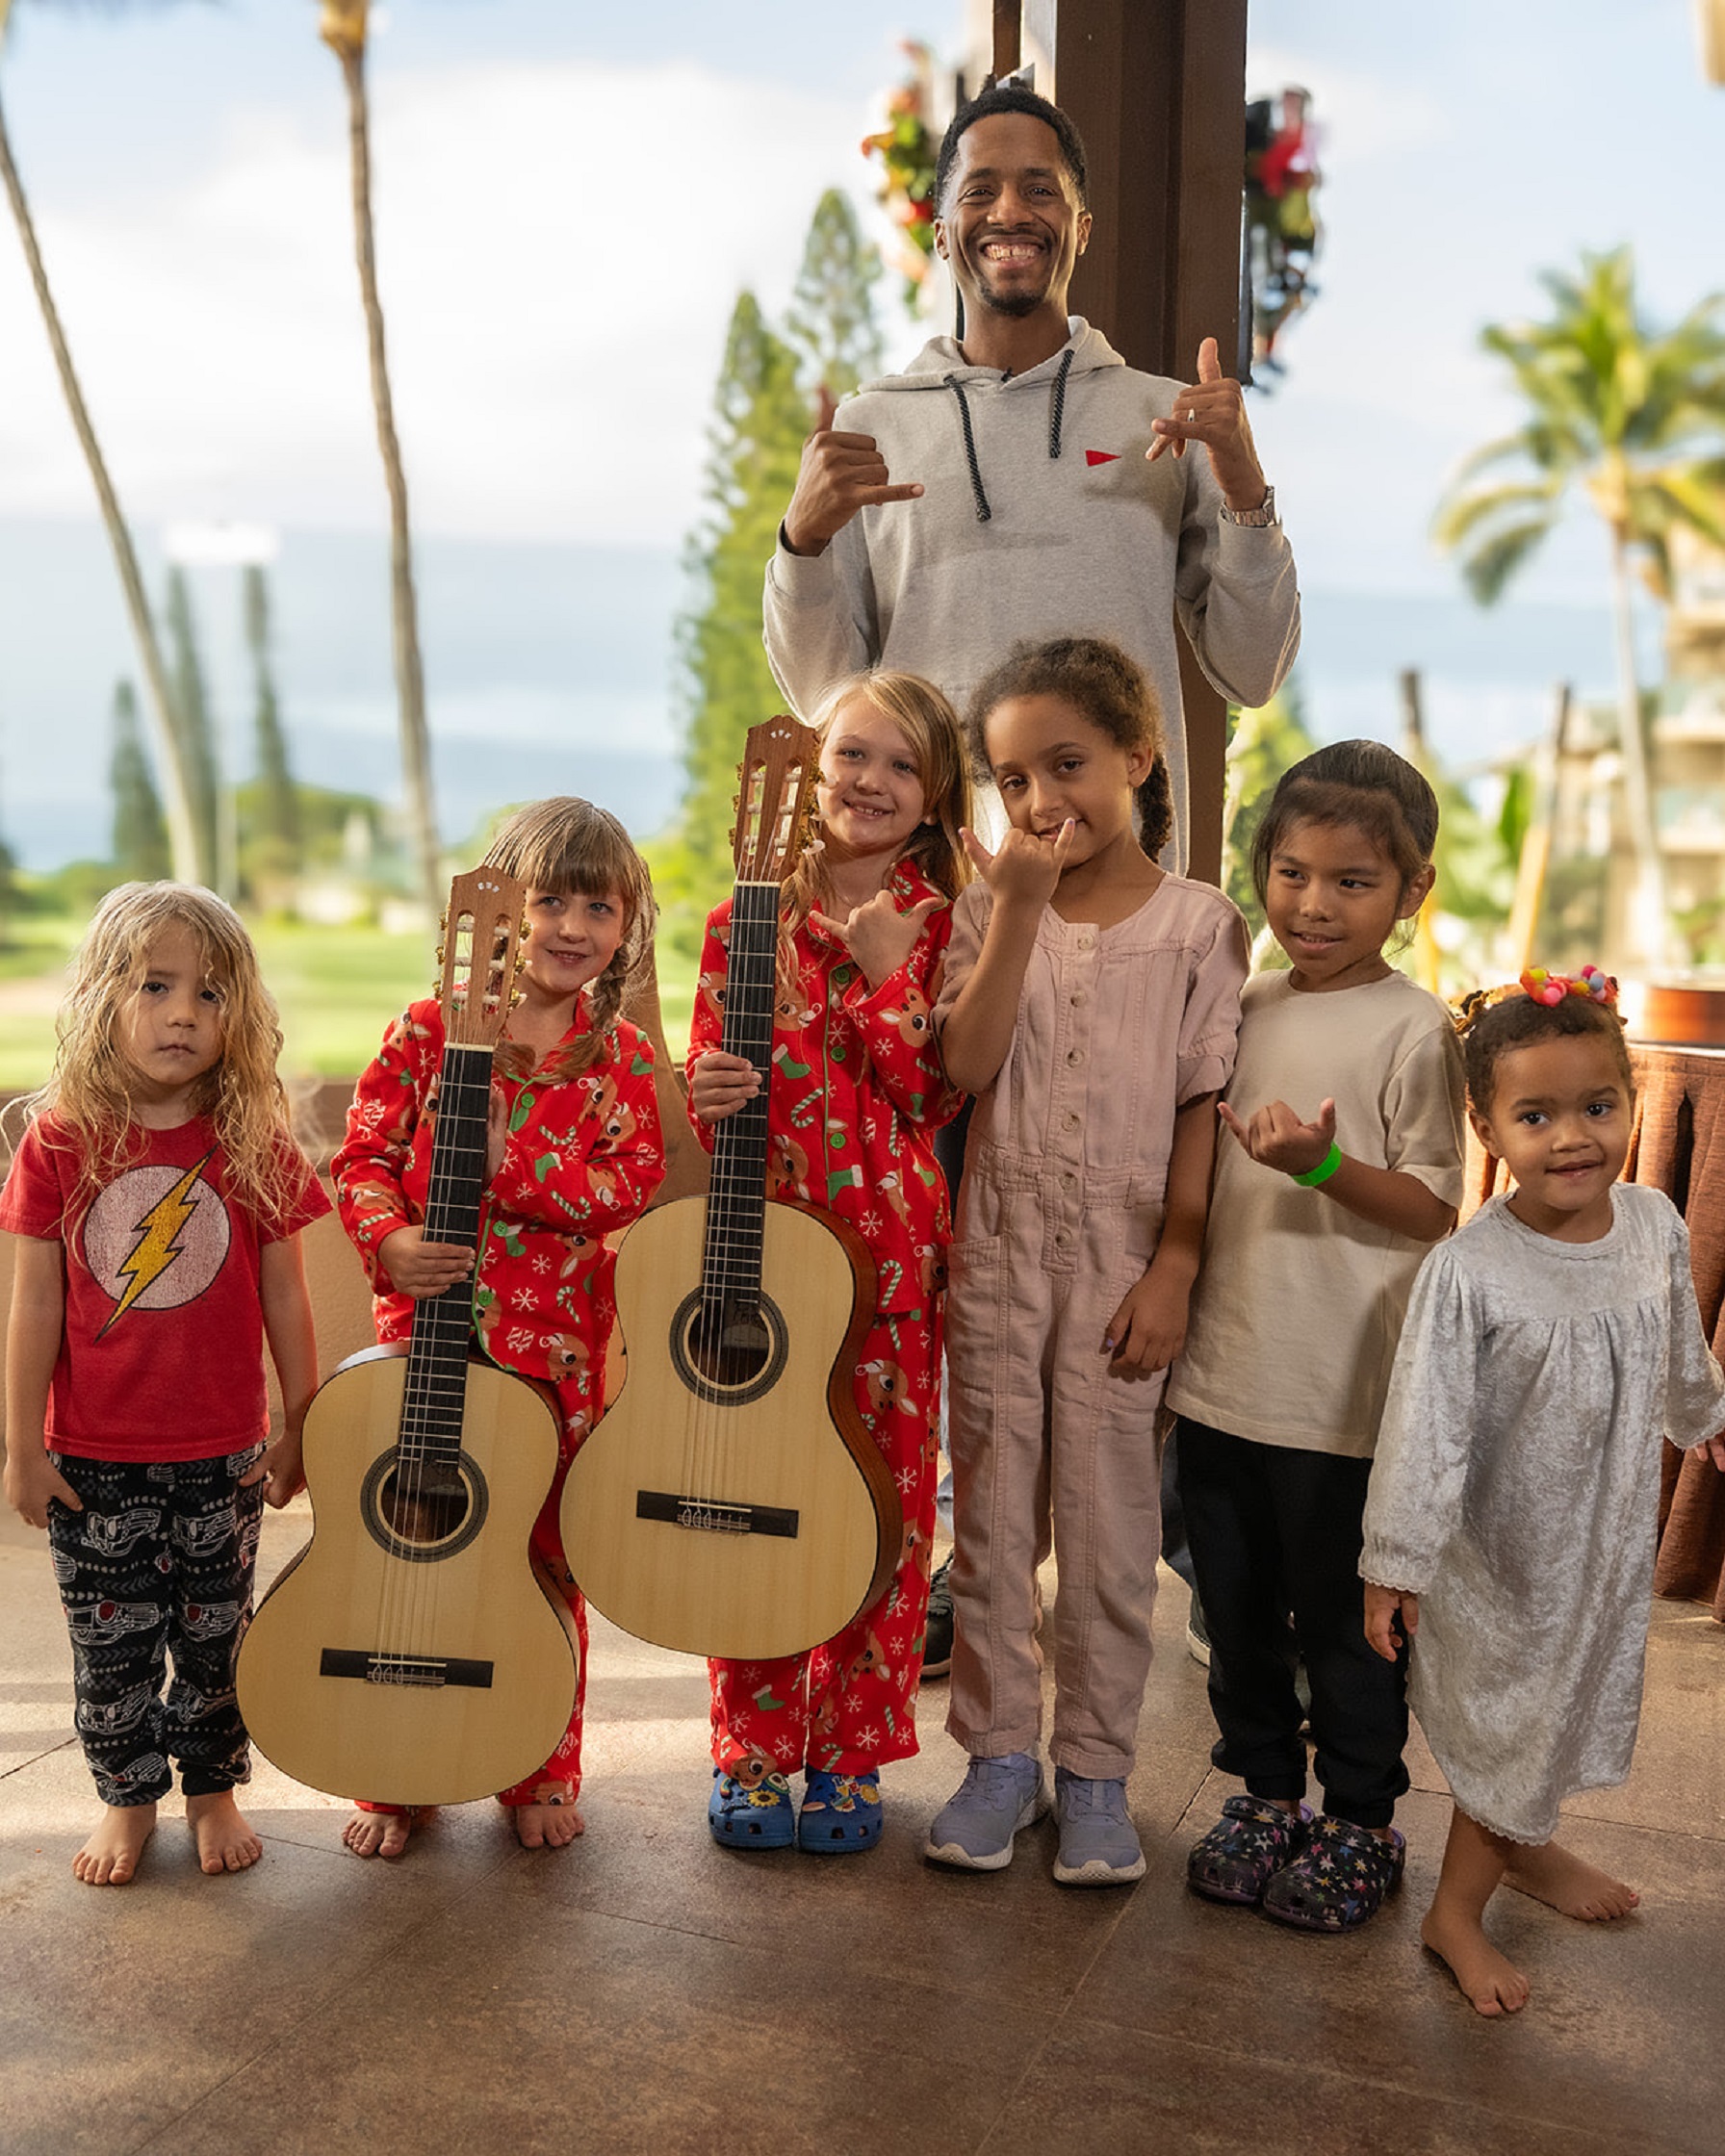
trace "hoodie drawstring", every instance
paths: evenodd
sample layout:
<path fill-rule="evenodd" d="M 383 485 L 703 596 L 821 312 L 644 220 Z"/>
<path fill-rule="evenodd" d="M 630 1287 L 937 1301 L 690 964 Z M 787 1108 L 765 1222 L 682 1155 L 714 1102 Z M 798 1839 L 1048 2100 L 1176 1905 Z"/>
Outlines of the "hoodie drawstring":
<path fill-rule="evenodd" d="M 986 523 L 991 519 L 991 510 L 981 476 L 976 455 L 972 424 L 964 388 L 957 375 L 950 372 L 943 377 L 944 384 L 951 389 L 957 398 L 960 412 L 967 464 L 976 508 L 977 521 Z"/>
<path fill-rule="evenodd" d="M 1049 458 L 1058 461 L 1062 452 L 1062 430 L 1067 379 L 1074 357 L 1074 350 L 1069 346 L 1064 354 L 1051 390 L 1049 423 Z"/>
<path fill-rule="evenodd" d="M 958 402 L 977 522 L 991 521 L 991 509 L 982 478 L 976 453 L 973 425 L 964 386 L 957 374 L 950 372 L 942 377 L 943 384 L 952 391 Z M 1066 385 L 1075 353 L 1070 347 L 1064 354 L 1051 386 L 1048 431 L 1048 453 L 1051 461 L 1061 458 Z"/>

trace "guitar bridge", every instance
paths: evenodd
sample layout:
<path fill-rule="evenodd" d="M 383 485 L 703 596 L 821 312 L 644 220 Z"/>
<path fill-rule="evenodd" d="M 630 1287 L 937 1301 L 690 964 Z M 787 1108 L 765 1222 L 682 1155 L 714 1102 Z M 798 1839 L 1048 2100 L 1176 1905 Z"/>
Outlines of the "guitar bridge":
<path fill-rule="evenodd" d="M 490 1660 L 430 1656 L 327 1648 L 321 1652 L 320 1676 L 353 1679 L 376 1684 L 422 1687 L 458 1686 L 491 1689 L 495 1665 Z"/>
<path fill-rule="evenodd" d="M 736 1534 L 760 1534 L 795 1540 L 799 1532 L 800 1515 L 796 1509 L 751 1504 L 640 1489 L 637 1493 L 636 1518 L 657 1521 L 694 1530 Z"/>

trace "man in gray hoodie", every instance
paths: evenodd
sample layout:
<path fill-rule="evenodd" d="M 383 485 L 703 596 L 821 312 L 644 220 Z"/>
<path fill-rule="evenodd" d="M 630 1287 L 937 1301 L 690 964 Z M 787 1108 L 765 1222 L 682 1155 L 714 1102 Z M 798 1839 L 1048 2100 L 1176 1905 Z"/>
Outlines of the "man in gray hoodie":
<path fill-rule="evenodd" d="M 1032 92 L 1010 87 L 986 90 L 953 118 L 938 165 L 936 243 L 963 295 L 965 339 L 934 339 L 904 372 L 866 385 L 810 437 L 764 583 L 764 639 L 776 678 L 797 712 L 809 717 L 837 678 L 874 663 L 918 672 L 940 685 L 962 711 L 973 683 L 1018 640 L 1089 633 L 1115 640 L 1146 669 L 1162 702 L 1175 810 L 1174 866 L 1188 860 L 1187 762 L 1173 620 L 1177 611 L 1206 675 L 1230 701 L 1261 705 L 1282 680 L 1299 644 L 1299 600 L 1294 562 L 1254 449 L 1239 384 L 1222 375 L 1214 339 L 1203 341 L 1193 384 L 1130 370 L 1096 329 L 1066 313 L 1068 281 L 1091 233 L 1082 143 L 1066 114 Z"/>

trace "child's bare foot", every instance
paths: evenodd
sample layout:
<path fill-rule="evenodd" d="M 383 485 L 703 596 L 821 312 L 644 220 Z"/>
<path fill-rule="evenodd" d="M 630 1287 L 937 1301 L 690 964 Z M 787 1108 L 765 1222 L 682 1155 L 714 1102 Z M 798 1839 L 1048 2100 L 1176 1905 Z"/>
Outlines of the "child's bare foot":
<path fill-rule="evenodd" d="M 72 1867 L 77 1878 L 89 1885 L 125 1886 L 134 1877 L 141 1855 L 156 1824 L 157 1806 L 153 1803 L 131 1807 L 106 1806 L 101 1821 L 74 1858 Z"/>
<path fill-rule="evenodd" d="M 1639 1905 L 1637 1891 L 1553 1841 L 1537 1848 L 1520 1848 L 1506 1869 L 1505 1883 L 1570 1916 L 1583 1920 L 1608 1920 L 1628 1914 Z"/>
<path fill-rule="evenodd" d="M 575 1793 L 568 1783 L 546 1782 L 535 1790 L 535 1801 L 511 1808 L 518 1840 L 523 1848 L 564 1847 L 584 1832 L 584 1820 L 576 1806 Z"/>
<path fill-rule="evenodd" d="M 388 1859 L 400 1858 L 422 1814 L 416 1808 L 392 1811 L 357 1810 L 348 1823 L 343 1835 L 344 1845 L 362 1858 L 381 1857 Z"/>
<path fill-rule="evenodd" d="M 1480 2015 L 1490 2016 L 1518 2012 L 1525 2004 L 1531 1989 L 1525 1977 L 1491 1943 L 1477 1921 L 1435 1901 L 1420 1926 L 1423 1942 L 1450 1967 L 1456 1982 Z"/>
<path fill-rule="evenodd" d="M 255 1863 L 263 1853 L 262 1843 L 239 1810 L 232 1789 L 187 1797 L 186 1816 L 195 1837 L 201 1870 L 211 1876 L 242 1870 Z"/>

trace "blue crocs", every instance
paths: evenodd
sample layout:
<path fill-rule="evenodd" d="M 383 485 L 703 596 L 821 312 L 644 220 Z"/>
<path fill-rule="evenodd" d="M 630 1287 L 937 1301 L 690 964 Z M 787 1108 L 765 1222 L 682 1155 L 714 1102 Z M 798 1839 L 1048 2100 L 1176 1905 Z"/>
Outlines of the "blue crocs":
<path fill-rule="evenodd" d="M 878 1769 L 852 1775 L 807 1769 L 804 1799 L 796 1829 L 797 1845 L 808 1854 L 851 1854 L 870 1850 L 879 1843 L 885 1826 Z"/>
<path fill-rule="evenodd" d="M 768 1772 L 756 1785 L 748 1785 L 733 1775 L 715 1767 L 713 1786 L 708 1808 L 708 1826 L 714 1840 L 725 1846 L 760 1851 L 790 1847 L 795 1834 L 795 1819 L 788 1781 L 782 1773 Z"/>

